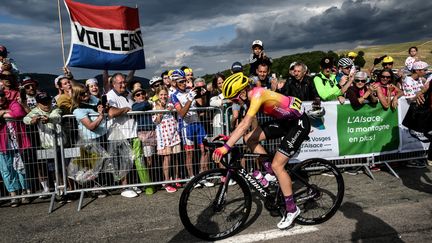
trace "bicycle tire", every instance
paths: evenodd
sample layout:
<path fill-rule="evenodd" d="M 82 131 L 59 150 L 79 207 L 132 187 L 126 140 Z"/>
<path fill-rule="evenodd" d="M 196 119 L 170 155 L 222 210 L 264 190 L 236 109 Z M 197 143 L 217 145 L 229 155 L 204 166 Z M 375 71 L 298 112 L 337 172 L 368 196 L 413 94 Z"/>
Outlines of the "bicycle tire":
<path fill-rule="evenodd" d="M 241 177 L 236 174 L 231 174 L 231 178 L 238 184 L 229 186 L 226 192 L 223 207 L 218 213 L 213 204 L 217 199 L 218 190 L 221 190 L 223 185 L 221 178 L 227 174 L 227 169 L 215 169 L 203 172 L 193 178 L 185 187 L 181 195 L 179 205 L 179 210 L 180 218 L 185 228 L 193 235 L 199 238 L 210 241 L 224 239 L 239 232 L 246 221 L 251 211 L 252 203 L 251 191 L 246 183 Z M 208 180 L 216 185 L 213 187 L 205 187 L 195 188 L 202 180 Z"/>
<path fill-rule="evenodd" d="M 317 158 L 313 158 L 304 161 L 294 167 L 293 171 L 307 181 L 315 189 L 311 190 L 303 183 L 298 179 L 293 179 L 293 191 L 297 205 L 301 210 L 301 214 L 295 219 L 299 224 L 308 225 L 320 224 L 330 219 L 338 210 L 342 202 L 344 195 L 344 181 L 342 175 L 335 165 L 325 159 Z"/>

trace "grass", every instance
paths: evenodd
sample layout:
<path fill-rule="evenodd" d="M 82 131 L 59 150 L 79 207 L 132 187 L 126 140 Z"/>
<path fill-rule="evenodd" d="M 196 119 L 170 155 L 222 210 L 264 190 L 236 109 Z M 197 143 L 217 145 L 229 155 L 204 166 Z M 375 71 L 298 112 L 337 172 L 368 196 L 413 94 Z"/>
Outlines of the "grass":
<path fill-rule="evenodd" d="M 353 50 L 345 50 L 337 51 L 338 54 L 346 54 L 350 51 L 359 52 L 357 51 L 362 51 L 366 54 L 364 57 L 366 61 L 365 67 L 371 67 L 374 58 L 382 56 L 386 54 L 394 58 L 394 68 L 400 68 L 404 66 L 405 60 L 408 56 L 408 48 L 412 46 L 416 46 L 418 48 L 420 60 L 424 61 L 431 65 L 432 63 L 432 40 L 418 40 L 420 41 L 407 42 L 403 43 L 380 45 L 372 46 L 358 47 Z"/>

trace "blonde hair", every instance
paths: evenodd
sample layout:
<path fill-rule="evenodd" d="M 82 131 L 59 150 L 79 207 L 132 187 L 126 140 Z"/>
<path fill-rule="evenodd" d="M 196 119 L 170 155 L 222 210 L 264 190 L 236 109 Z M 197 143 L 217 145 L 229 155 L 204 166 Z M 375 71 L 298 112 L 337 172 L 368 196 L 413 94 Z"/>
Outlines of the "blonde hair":
<path fill-rule="evenodd" d="M 169 93 L 169 91 L 167 87 L 163 85 L 161 86 L 160 86 L 157 88 L 156 89 L 155 93 L 158 97 L 160 95 L 158 94 L 162 91 L 166 91 L 168 95 Z M 164 109 L 166 108 L 162 106 L 160 100 L 158 99 L 156 103 L 157 106 Z"/>
<path fill-rule="evenodd" d="M 81 84 L 76 84 L 72 85 L 72 101 L 71 112 L 78 107 L 81 102 L 81 97 L 84 93 L 88 92 L 88 90 L 86 86 Z"/>

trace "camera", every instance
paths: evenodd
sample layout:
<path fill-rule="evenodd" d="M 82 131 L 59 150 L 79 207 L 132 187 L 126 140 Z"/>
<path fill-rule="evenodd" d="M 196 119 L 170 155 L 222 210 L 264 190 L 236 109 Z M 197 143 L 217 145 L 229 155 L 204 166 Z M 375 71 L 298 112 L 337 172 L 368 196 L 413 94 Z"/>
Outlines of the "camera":
<path fill-rule="evenodd" d="M 107 96 L 106 95 L 102 95 L 101 98 L 101 105 L 104 107 L 102 108 L 106 108 L 107 104 Z"/>
<path fill-rule="evenodd" d="M 27 97 L 26 92 L 24 87 L 20 87 L 19 92 L 21 100 L 23 101 L 27 100 Z"/>

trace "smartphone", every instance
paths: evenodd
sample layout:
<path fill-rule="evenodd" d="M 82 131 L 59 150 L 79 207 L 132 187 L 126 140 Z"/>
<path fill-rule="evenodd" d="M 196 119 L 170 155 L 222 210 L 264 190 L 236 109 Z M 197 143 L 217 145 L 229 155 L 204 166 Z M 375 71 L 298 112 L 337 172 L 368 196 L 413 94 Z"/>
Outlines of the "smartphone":
<path fill-rule="evenodd" d="M 27 98 L 25 88 L 20 88 L 20 92 L 19 92 L 21 100 L 27 100 Z"/>
<path fill-rule="evenodd" d="M 271 79 L 276 79 L 277 78 L 275 73 L 272 73 L 271 77 L 273 78 Z"/>
<path fill-rule="evenodd" d="M 107 96 L 106 95 L 102 95 L 101 98 L 101 105 L 105 108 L 106 108 L 107 102 Z"/>

